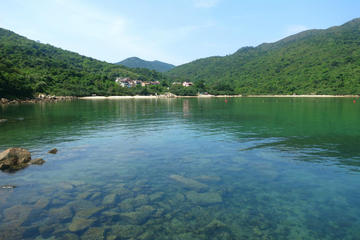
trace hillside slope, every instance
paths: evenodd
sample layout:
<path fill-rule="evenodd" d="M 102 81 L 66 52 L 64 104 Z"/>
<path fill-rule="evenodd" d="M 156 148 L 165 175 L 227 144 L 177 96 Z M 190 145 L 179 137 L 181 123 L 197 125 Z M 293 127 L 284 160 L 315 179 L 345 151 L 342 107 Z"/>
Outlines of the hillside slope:
<path fill-rule="evenodd" d="M 122 94 L 120 89 L 115 85 L 114 81 L 116 77 L 130 77 L 134 79 L 151 80 L 161 80 L 165 77 L 159 73 L 145 69 L 131 69 L 86 57 L 73 52 L 54 47 L 50 45 L 33 41 L 8 30 L 0 28 L 0 97 L 31 97 L 36 93 L 42 93 L 60 95 L 67 95 L 80 96 L 89 95 L 94 93 L 103 95 L 110 94 Z"/>
<path fill-rule="evenodd" d="M 118 65 L 122 65 L 131 68 L 145 68 L 150 70 L 154 70 L 160 72 L 165 72 L 170 70 L 175 67 L 174 65 L 170 64 L 155 60 L 156 61 L 148 61 L 141 59 L 137 57 L 130 57 L 132 58 L 128 58 L 120 62 L 116 63 Z"/>
<path fill-rule="evenodd" d="M 274 43 L 267 43 L 254 47 L 244 47 L 231 55 L 223 57 L 213 57 L 201 59 L 177 67 L 166 73 L 172 77 L 176 77 L 184 80 L 203 81 L 208 85 L 214 85 L 220 82 L 228 84 L 233 88 L 235 93 L 242 94 L 354 94 L 360 94 L 360 17 L 338 27 L 334 27 L 324 30 L 309 30 L 288 37 Z"/>

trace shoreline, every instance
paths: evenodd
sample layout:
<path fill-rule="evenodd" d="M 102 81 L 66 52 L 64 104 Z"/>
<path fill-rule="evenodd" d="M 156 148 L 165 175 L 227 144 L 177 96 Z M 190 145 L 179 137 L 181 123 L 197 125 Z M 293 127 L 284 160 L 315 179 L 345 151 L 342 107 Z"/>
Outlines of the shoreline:
<path fill-rule="evenodd" d="M 40 103 L 55 103 L 61 101 L 71 101 L 77 99 L 78 99 L 78 97 L 72 96 L 43 96 L 45 97 L 41 97 L 29 99 L 14 99 L 10 100 L 5 98 L 1 98 L 0 96 L 0 105 L 6 105 L 21 104 Z"/>
<path fill-rule="evenodd" d="M 248 98 L 359 98 L 360 96 L 360 95 L 209 95 L 187 96 L 177 96 L 173 95 L 171 96 L 163 95 L 159 95 L 157 96 L 94 96 L 78 97 L 78 99 L 83 100 L 105 100 L 110 99 L 108 100 L 115 99 L 157 99 L 180 98 L 241 98 L 239 97 Z"/>
<path fill-rule="evenodd" d="M 158 99 L 191 98 L 360 98 L 360 95 L 208 95 L 186 96 L 178 96 L 171 94 L 169 95 L 147 96 L 135 95 L 137 96 L 87 96 L 83 97 L 67 96 L 54 96 L 42 98 L 26 99 L 19 99 L 9 100 L 4 98 L 0 98 L 0 105 L 24 104 L 35 103 L 54 103 L 64 101 L 70 101 L 78 99 L 81 100 L 105 100 L 128 99 Z"/>

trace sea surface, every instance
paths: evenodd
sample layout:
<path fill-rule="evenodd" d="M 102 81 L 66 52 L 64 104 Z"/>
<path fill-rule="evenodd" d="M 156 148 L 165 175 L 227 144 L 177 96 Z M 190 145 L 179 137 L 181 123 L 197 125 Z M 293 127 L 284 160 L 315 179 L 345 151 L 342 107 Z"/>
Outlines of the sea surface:
<path fill-rule="evenodd" d="M 33 158 L 43 157 L 46 162 L 42 167 L 33 165 L 15 173 L 0 172 L 0 185 L 9 184 L 18 186 L 13 190 L 0 189 L 0 239 L 9 240 L 27 239 L 108 240 L 129 239 L 169 240 L 218 239 L 360 239 L 360 100 L 349 98 L 185 98 L 181 99 L 78 100 L 70 102 L 27 104 L 0 106 L 0 117 L 9 120 L 0 124 L 0 151 L 12 147 L 22 147 L 31 151 Z M 59 149 L 57 154 L 46 153 L 53 148 Z"/>

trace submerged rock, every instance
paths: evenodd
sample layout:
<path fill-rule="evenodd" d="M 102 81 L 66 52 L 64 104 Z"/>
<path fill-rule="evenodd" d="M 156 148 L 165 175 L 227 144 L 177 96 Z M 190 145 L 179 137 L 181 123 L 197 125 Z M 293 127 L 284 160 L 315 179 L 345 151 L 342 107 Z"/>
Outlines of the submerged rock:
<path fill-rule="evenodd" d="M 218 176 L 202 175 L 203 176 L 196 177 L 196 181 L 197 180 L 205 182 L 217 182 L 221 181 L 221 178 Z"/>
<path fill-rule="evenodd" d="M 170 175 L 170 178 L 176 181 L 177 182 L 181 183 L 183 185 L 187 188 L 192 189 L 198 191 L 206 190 L 208 187 L 208 186 L 195 180 L 178 175 Z"/>
<path fill-rule="evenodd" d="M 77 195 L 77 198 L 82 199 L 87 199 L 92 193 L 87 191 L 85 192 L 83 192 Z"/>
<path fill-rule="evenodd" d="M 59 151 L 55 148 L 54 148 L 49 151 L 48 152 L 48 153 L 55 154 Z"/>
<path fill-rule="evenodd" d="M 206 205 L 220 203 L 222 202 L 222 198 L 220 194 L 215 192 L 199 193 L 198 193 L 194 191 L 190 191 L 186 193 L 186 195 L 187 199 L 196 204 L 201 205 Z"/>
<path fill-rule="evenodd" d="M 43 209 L 47 207 L 49 205 L 50 201 L 48 199 L 42 198 L 40 199 L 34 204 L 34 208 L 37 209 Z"/>
<path fill-rule="evenodd" d="M 114 193 L 112 194 L 106 195 L 103 200 L 102 203 L 104 205 L 108 205 L 115 204 L 117 196 L 118 195 Z"/>
<path fill-rule="evenodd" d="M 48 214 L 50 219 L 54 220 L 55 222 L 59 221 L 61 222 L 68 219 L 72 218 L 73 214 L 70 207 L 66 205 L 66 206 L 59 208 L 54 208 L 50 209 Z"/>
<path fill-rule="evenodd" d="M 32 208 L 28 205 L 15 205 L 11 207 L 4 210 L 3 218 L 3 222 L 10 223 L 15 226 L 19 226 L 25 222 L 30 214 L 30 213 L 32 210 Z"/>
<path fill-rule="evenodd" d="M 0 189 L 13 189 L 17 187 L 14 185 L 2 185 L 1 184 Z"/>
<path fill-rule="evenodd" d="M 35 165 L 41 165 L 45 163 L 46 161 L 41 158 L 37 158 L 32 160 L 28 163 Z"/>
<path fill-rule="evenodd" d="M 164 192 L 157 192 L 155 193 L 154 193 L 150 195 L 149 196 L 150 201 L 155 201 L 160 199 L 164 196 Z"/>
<path fill-rule="evenodd" d="M 0 153 L 0 169 L 3 170 L 8 170 L 13 171 L 17 170 L 22 169 L 28 166 L 31 159 L 31 155 L 29 151 L 25 149 L 21 148 L 10 148 Z"/>
<path fill-rule="evenodd" d="M 67 233 L 61 236 L 61 240 L 77 240 L 80 238 L 75 234 L 71 233 Z"/>
<path fill-rule="evenodd" d="M 90 219 L 78 217 L 75 216 L 72 220 L 71 224 L 69 226 L 68 230 L 72 232 L 76 232 L 84 230 L 91 226 L 95 221 L 95 219 Z"/>
<path fill-rule="evenodd" d="M 113 225 L 110 227 L 110 231 L 107 236 L 107 239 L 136 239 L 136 237 L 142 233 L 142 229 L 140 226 L 132 225 L 126 225 L 120 224 L 122 225 Z"/>
<path fill-rule="evenodd" d="M 148 218 L 152 215 L 155 210 L 152 206 L 150 206 L 146 205 L 136 209 L 136 211 L 132 212 L 124 213 L 120 214 L 120 218 L 125 222 L 131 224 L 141 224 L 147 221 Z"/>
<path fill-rule="evenodd" d="M 96 214 L 104 209 L 104 207 L 95 207 L 91 208 L 87 208 L 80 210 L 77 212 L 76 211 L 76 216 L 74 217 L 87 218 L 88 218 Z"/>
<path fill-rule="evenodd" d="M 98 227 L 91 227 L 81 236 L 81 240 L 101 240 L 105 239 L 104 234 L 104 228 Z"/>

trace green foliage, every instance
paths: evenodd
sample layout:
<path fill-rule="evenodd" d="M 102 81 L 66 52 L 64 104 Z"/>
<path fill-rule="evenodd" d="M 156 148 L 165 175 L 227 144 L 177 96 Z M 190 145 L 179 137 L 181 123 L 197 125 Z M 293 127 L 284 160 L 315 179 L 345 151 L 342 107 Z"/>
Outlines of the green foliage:
<path fill-rule="evenodd" d="M 326 30 L 310 30 L 286 38 L 274 43 L 242 48 L 233 54 L 225 57 L 212 57 L 198 60 L 175 68 L 166 74 L 170 77 L 181 80 L 191 80 L 196 84 L 200 81 L 205 82 L 210 93 L 261 94 L 360 94 L 360 17 L 338 27 L 333 27 Z"/>
<path fill-rule="evenodd" d="M 198 89 L 196 87 L 192 86 L 188 87 L 184 87 L 181 85 L 172 85 L 170 89 L 170 92 L 178 96 L 196 96 L 198 93 Z"/>
<path fill-rule="evenodd" d="M 122 65 L 123 65 L 130 68 L 145 68 L 150 70 L 154 70 L 160 72 L 165 72 L 175 67 L 174 65 L 158 61 L 148 61 L 135 57 L 130 57 L 132 58 L 128 58 L 120 62 L 119 62 L 115 64 Z"/>
<path fill-rule="evenodd" d="M 140 79 L 146 81 L 162 81 L 168 79 L 160 73 L 146 69 L 130 69 L 126 67 L 112 64 L 90 58 L 46 44 L 39 43 L 18 35 L 10 31 L 0 28 L 0 97 L 17 98 L 31 97 L 36 93 L 42 93 L 58 95 L 67 95 L 82 96 L 94 94 L 101 95 L 108 95 L 116 93 L 120 95 L 135 94 L 142 90 L 130 89 L 123 89 L 116 85 L 114 81 L 117 77 L 129 77 L 133 79 Z M 160 90 L 150 88 L 149 93 L 155 92 Z"/>

